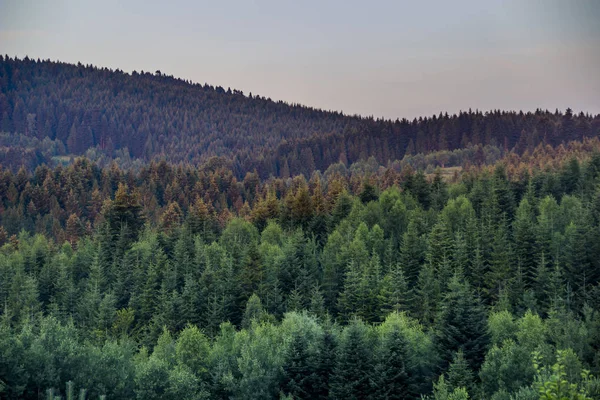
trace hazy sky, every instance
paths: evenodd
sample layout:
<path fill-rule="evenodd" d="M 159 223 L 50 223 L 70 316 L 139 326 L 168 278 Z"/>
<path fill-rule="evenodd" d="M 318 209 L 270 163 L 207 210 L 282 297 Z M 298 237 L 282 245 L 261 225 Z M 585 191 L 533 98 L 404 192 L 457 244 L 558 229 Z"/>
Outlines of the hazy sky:
<path fill-rule="evenodd" d="M 376 1 L 279 0 L 269 1 L 166 1 L 0 0 L 0 53 L 105 66 L 125 70 L 160 71 L 197 82 L 235 88 L 269 97 L 354 114 L 409 118 L 445 111 L 503 109 L 567 108 L 600 114 L 600 0 L 564 0 Z"/>

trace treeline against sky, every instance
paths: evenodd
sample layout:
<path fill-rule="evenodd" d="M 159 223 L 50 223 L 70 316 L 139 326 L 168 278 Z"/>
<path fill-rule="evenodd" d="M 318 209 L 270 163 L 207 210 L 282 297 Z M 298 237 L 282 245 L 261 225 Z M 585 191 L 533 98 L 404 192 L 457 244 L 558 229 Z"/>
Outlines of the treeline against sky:
<path fill-rule="evenodd" d="M 214 86 L 197 84 L 163 75 L 160 71 L 127 74 L 119 70 L 28 59 L 16 59 L 5 56 L 0 58 L 0 133 L 0 154 L 4 159 L 3 166 L 17 170 L 22 164 L 31 170 L 42 163 L 52 165 L 68 160 L 71 155 L 85 155 L 104 166 L 116 159 L 122 167 L 138 167 L 152 160 L 165 159 L 168 163 L 202 165 L 215 156 L 229 163 L 236 177 L 241 178 L 249 171 L 256 170 L 262 179 L 272 175 L 286 178 L 300 174 L 310 177 L 315 169 L 323 171 L 334 163 L 341 162 L 347 165 L 373 157 L 383 165 L 410 155 L 452 150 L 474 146 L 495 146 L 503 151 L 530 152 L 540 144 L 555 146 L 574 140 L 597 136 L 600 131 L 600 117 L 592 115 L 542 111 L 531 113 L 495 111 L 489 112 L 470 111 L 451 116 L 446 114 L 409 121 L 405 119 L 393 121 L 345 115 L 282 102 L 275 102 L 260 96 Z"/>
<path fill-rule="evenodd" d="M 589 375 L 600 371 L 600 153 L 580 153 L 585 145 L 574 143 L 566 147 L 538 149 L 538 157 L 511 155 L 494 167 L 473 168 L 447 182 L 438 171 L 430 176 L 407 167 L 398 172 L 389 167 L 368 175 L 368 167 L 343 173 L 344 163 L 321 175 L 264 181 L 250 173 L 240 183 L 227 168 L 203 171 L 157 163 L 136 172 L 100 168 L 82 158 L 68 167 L 2 173 L 2 245 L 0 252 L 0 355 L 0 393 L 9 398 L 39 398 L 48 388 L 64 394 L 67 382 L 95 397 L 152 399 L 219 398 L 374 398 L 484 399 L 599 398 L 600 382 Z"/>

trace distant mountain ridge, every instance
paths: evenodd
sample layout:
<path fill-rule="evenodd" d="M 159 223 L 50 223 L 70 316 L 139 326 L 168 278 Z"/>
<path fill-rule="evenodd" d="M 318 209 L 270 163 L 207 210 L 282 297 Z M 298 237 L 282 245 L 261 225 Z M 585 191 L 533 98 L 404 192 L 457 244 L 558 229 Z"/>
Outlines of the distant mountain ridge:
<path fill-rule="evenodd" d="M 0 132 L 0 153 L 6 167 L 18 168 L 22 163 L 31 169 L 40 164 L 56 162 L 70 155 L 85 154 L 93 160 L 127 159 L 139 163 L 162 159 L 170 163 L 200 165 L 210 162 L 212 157 L 221 157 L 219 163 L 228 163 L 238 177 L 256 169 L 260 176 L 289 176 L 301 173 L 309 175 L 316 169 L 323 170 L 337 162 L 348 164 L 372 157 L 382 164 L 413 154 L 457 149 L 469 146 L 492 145 L 521 153 L 542 143 L 555 144 L 600 135 L 600 116 L 542 111 L 531 113 L 494 111 L 489 113 L 469 112 L 408 120 L 377 120 L 275 101 L 216 86 L 196 84 L 159 73 L 124 73 L 120 70 L 29 59 L 19 59 L 0 56 Z"/>

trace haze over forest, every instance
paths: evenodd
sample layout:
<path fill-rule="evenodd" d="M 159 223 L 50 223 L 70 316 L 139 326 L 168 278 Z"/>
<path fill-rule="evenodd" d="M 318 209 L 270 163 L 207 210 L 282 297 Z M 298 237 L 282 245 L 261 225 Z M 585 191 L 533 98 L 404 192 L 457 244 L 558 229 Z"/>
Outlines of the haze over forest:
<path fill-rule="evenodd" d="M 600 8 L 595 0 L 561 1 L 474 1 L 419 3 L 403 1 L 376 1 L 368 5 L 354 1 L 302 2 L 257 1 L 249 2 L 176 1 L 167 8 L 161 3 L 137 1 L 80 2 L 71 0 L 51 1 L 19 1 L 1 0 L 0 9 L 0 53 L 12 56 L 39 58 L 94 65 L 127 71 L 159 71 L 203 84 L 208 83 L 289 102 L 367 116 L 410 119 L 445 112 L 452 114 L 469 108 L 484 110 L 496 109 L 533 111 L 537 108 L 564 110 L 568 107 L 590 113 L 600 113 L 600 79 L 597 72 L 599 66 Z"/>

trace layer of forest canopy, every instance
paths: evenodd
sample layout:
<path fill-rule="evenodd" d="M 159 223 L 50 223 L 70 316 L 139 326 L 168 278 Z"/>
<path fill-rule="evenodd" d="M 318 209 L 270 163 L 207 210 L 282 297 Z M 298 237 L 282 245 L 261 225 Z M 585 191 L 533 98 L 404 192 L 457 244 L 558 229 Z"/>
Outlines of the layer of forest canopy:
<path fill-rule="evenodd" d="M 164 160 L 172 164 L 199 166 L 211 162 L 228 163 L 235 176 L 241 179 L 247 172 L 256 170 L 261 178 L 273 176 L 286 178 L 300 174 L 310 177 L 314 170 L 325 171 L 330 165 L 341 162 L 347 165 L 372 157 L 381 165 L 413 155 L 479 146 L 494 146 L 504 153 L 532 151 L 540 144 L 553 146 L 588 137 L 597 137 L 600 132 L 600 116 L 580 113 L 538 110 L 534 112 L 474 111 L 462 112 L 457 115 L 440 114 L 427 118 L 394 121 L 346 115 L 283 102 L 216 86 L 198 84 L 164 75 L 160 71 L 132 73 L 80 64 L 74 65 L 47 60 L 19 59 L 0 55 L 0 133 L 0 153 L 4 166 L 17 170 L 23 165 L 30 170 L 41 164 L 52 165 L 68 162 L 75 155 L 84 155 L 103 166 L 115 159 L 124 168 L 138 167 L 152 161 Z"/>
<path fill-rule="evenodd" d="M 159 71 L 130 73 L 91 66 L 0 56 L 0 399 L 102 398 L 111 399 L 273 399 L 586 400 L 600 397 L 600 291 L 600 115 L 540 110 L 533 112 L 473 111 L 396 121 L 344 115 L 166 76 Z"/>
<path fill-rule="evenodd" d="M 227 166 L 204 171 L 155 162 L 137 172 L 112 167 L 103 169 L 83 158 L 66 167 L 39 167 L 33 172 L 3 170 L 0 179 L 2 229 L 0 233 L 0 391 L 3 397 L 33 399 L 85 388 L 89 398 L 142 399 L 262 398 L 327 399 L 469 399 L 591 399 L 600 397 L 600 335 L 600 156 L 597 139 L 538 149 L 530 155 L 507 154 L 496 166 L 474 166 L 447 181 L 438 170 L 429 176 L 406 165 L 399 169 L 379 167 L 375 161 L 348 168 L 342 162 L 325 173 L 262 181 L 257 173 L 248 173 L 241 182 Z"/>

